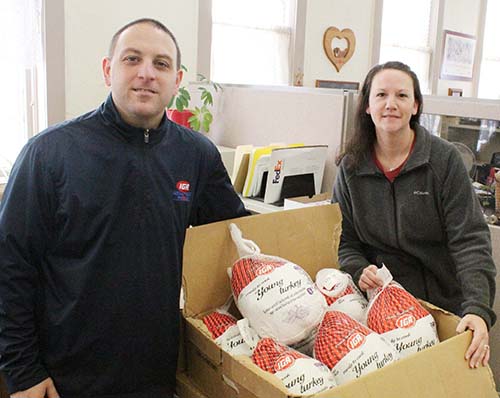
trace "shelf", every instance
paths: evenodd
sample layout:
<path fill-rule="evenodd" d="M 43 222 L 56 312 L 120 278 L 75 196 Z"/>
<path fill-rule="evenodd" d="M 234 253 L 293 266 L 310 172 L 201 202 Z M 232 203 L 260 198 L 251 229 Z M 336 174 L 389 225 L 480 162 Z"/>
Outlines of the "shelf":
<path fill-rule="evenodd" d="M 463 129 L 479 131 L 482 130 L 488 130 L 488 131 L 490 130 L 486 127 L 481 128 L 481 126 L 472 125 L 468 125 L 453 123 L 451 123 L 447 125 L 449 129 L 449 127 L 454 127 Z M 496 128 L 494 131 L 497 133 L 500 133 L 500 128 Z"/>

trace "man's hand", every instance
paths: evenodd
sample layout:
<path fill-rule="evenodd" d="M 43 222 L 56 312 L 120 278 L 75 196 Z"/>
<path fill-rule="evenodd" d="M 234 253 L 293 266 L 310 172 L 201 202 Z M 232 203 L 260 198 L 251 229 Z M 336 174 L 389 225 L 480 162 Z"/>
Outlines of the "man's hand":
<path fill-rule="evenodd" d="M 486 322 L 479 316 L 471 314 L 467 314 L 460 321 L 456 329 L 457 333 L 461 333 L 468 329 L 473 332 L 473 339 L 465 354 L 465 359 L 469 361 L 470 368 L 477 368 L 481 362 L 483 366 L 487 365 L 490 357 L 489 336 Z"/>
<path fill-rule="evenodd" d="M 18 391 L 13 394 L 11 394 L 10 398 L 59 398 L 59 395 L 57 391 L 51 378 L 47 378 L 40 383 L 26 390 L 22 391 Z"/>

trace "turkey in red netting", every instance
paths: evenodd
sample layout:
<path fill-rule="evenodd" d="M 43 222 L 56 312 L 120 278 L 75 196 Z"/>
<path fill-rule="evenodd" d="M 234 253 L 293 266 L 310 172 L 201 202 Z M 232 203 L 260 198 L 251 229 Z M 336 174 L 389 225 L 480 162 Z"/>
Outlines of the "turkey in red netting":
<path fill-rule="evenodd" d="M 370 301 L 367 313 L 367 323 L 368 327 L 380 334 L 395 347 L 402 357 L 417 352 L 434 345 L 439 342 L 435 321 L 430 313 L 419 303 L 417 299 L 413 296 L 400 285 L 392 281 L 392 276 L 384 266 L 380 271 L 381 275 L 389 274 L 381 278 L 385 280 L 384 287 L 374 292 L 369 292 Z"/>
<path fill-rule="evenodd" d="M 398 359 L 398 355 L 394 348 L 379 335 L 341 311 L 327 311 L 318 331 L 314 348 L 314 356 L 331 369 L 338 385 L 359 377 L 367 373 L 380 368 Z"/>
<path fill-rule="evenodd" d="M 260 340 L 256 347 L 252 356 L 253 362 L 262 369 L 268 372 L 275 374 L 284 384 L 290 393 L 301 395 L 308 395 L 318 393 L 335 386 L 335 382 L 332 374 L 326 366 L 315 359 L 311 358 L 296 351 L 269 338 L 265 338 Z"/>
<path fill-rule="evenodd" d="M 235 317 L 223 310 L 219 309 L 203 317 L 203 322 L 211 334 L 215 342 L 225 351 L 233 355 L 240 355 L 251 356 L 252 352 L 251 348 L 246 343 L 240 333 L 240 331 L 237 325 L 237 321 Z"/>
<path fill-rule="evenodd" d="M 316 276 L 316 285 L 327 300 L 328 310 L 334 310 L 344 312 L 354 319 L 362 323 L 366 324 L 366 311 L 368 303 L 366 299 L 359 290 L 352 280 L 352 277 L 348 274 L 339 270 L 331 268 L 326 268 L 319 271 Z"/>
<path fill-rule="evenodd" d="M 234 263 L 230 272 L 231 286 L 236 305 L 243 316 L 247 318 L 252 328 L 262 337 L 271 337 L 284 344 L 289 345 L 300 343 L 311 338 L 311 334 L 315 332 L 326 310 L 326 303 L 325 299 L 307 273 L 299 266 L 282 258 L 260 254 L 258 247 L 251 241 L 243 239 L 240 231 L 234 224 L 230 224 L 231 235 L 242 257 Z"/>

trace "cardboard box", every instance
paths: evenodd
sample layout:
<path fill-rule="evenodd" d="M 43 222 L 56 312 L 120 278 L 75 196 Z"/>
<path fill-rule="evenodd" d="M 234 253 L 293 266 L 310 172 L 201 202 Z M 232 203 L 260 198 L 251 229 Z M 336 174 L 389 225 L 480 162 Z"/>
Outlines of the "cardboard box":
<path fill-rule="evenodd" d="M 247 392 L 258 398 L 286 398 L 290 396 L 279 380 L 275 376 L 263 371 L 252 363 L 250 358 L 241 356 L 233 357 L 223 351 L 214 343 L 200 319 L 205 314 L 224 304 L 231 293 L 226 270 L 238 257 L 228 229 L 229 220 L 190 229 L 187 233 L 184 254 L 183 282 L 186 298 L 184 309 L 187 359 L 187 371 L 205 394 L 211 397 L 244 397 Z M 471 339 L 471 332 L 455 336 L 455 329 L 459 318 L 430 305 L 429 309 L 436 320 L 441 343 L 424 351 L 410 356 L 360 378 L 314 396 L 318 398 L 401 398 L 498 398 L 490 368 L 469 369 L 463 355 Z M 314 277 L 318 269 L 338 266 L 337 253 L 341 227 L 341 214 L 336 204 L 259 215 L 233 220 L 242 231 L 245 238 L 252 239 L 260 246 L 262 253 L 277 255 L 299 264 Z"/>
<path fill-rule="evenodd" d="M 183 373 L 177 373 L 176 378 L 177 385 L 176 388 L 176 393 L 178 398 L 209 398 L 204 394 L 203 394 L 195 384 L 186 374 L 182 372 Z"/>
<path fill-rule="evenodd" d="M 220 361 L 216 359 L 211 355 L 204 352 L 195 344 L 188 341 L 186 350 L 187 354 L 187 373 L 189 377 L 200 390 L 209 397 L 216 398 L 222 397 L 227 398 L 258 398 L 255 394 L 228 376 L 229 372 L 224 372 Z M 203 328 L 201 321 L 197 320 L 197 328 Z"/>

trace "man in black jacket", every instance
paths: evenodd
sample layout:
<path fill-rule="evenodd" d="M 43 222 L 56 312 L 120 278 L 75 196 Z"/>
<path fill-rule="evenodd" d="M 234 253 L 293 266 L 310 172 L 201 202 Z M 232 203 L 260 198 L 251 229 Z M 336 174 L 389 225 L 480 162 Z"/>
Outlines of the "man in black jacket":
<path fill-rule="evenodd" d="M 12 397 L 123 398 L 171 397 L 174 391 L 178 343 L 179 292 L 181 280 L 182 251 L 186 227 L 246 215 L 246 210 L 233 189 L 216 147 L 205 136 L 175 124 L 166 118 L 165 109 L 172 96 L 176 94 L 182 77 L 179 48 L 172 33 L 157 20 L 143 19 L 126 24 L 112 39 L 109 56 L 103 60 L 104 79 L 112 91 L 106 101 L 97 109 L 73 120 L 52 127 L 31 139 L 20 154 L 13 168 L 0 209 L 0 366 Z"/>

